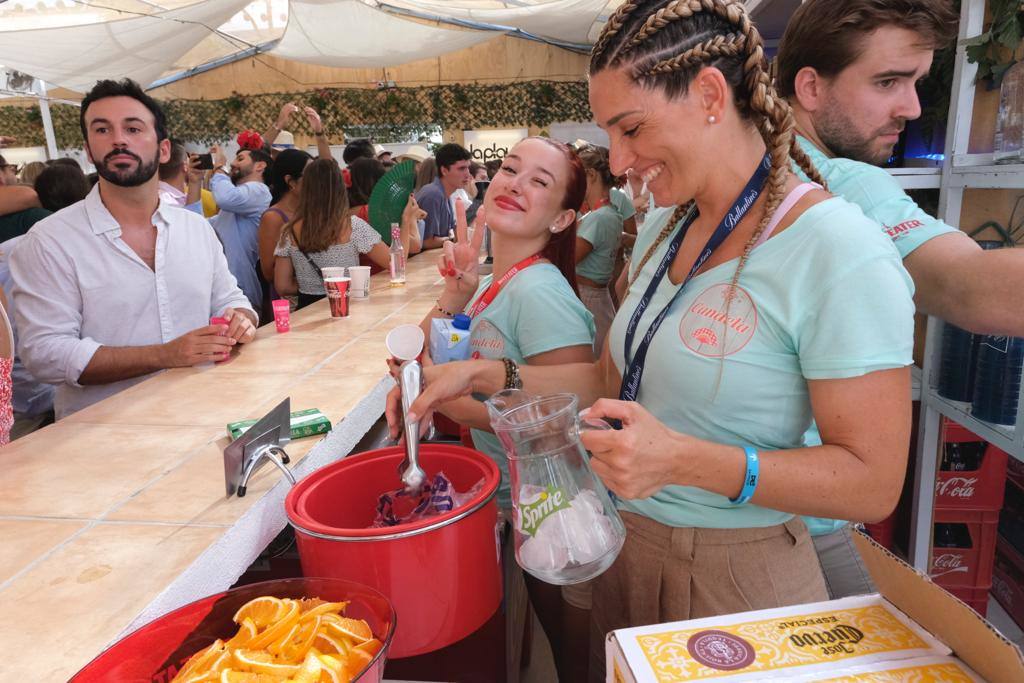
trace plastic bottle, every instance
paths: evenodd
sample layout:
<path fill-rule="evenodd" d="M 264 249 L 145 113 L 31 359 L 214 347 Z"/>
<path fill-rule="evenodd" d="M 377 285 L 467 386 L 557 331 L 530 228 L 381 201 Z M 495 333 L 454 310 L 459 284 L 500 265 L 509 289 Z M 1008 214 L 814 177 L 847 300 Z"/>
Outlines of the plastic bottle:
<path fill-rule="evenodd" d="M 1024 163 L 1024 61 L 1020 61 L 1005 72 L 1000 90 L 1000 102 L 997 117 L 994 151 L 994 160 L 996 164 Z"/>
<path fill-rule="evenodd" d="M 406 255 L 401 242 L 400 228 L 398 223 L 391 223 L 391 230 L 390 261 L 390 283 L 392 287 L 399 286 L 404 286 L 406 282 Z"/>

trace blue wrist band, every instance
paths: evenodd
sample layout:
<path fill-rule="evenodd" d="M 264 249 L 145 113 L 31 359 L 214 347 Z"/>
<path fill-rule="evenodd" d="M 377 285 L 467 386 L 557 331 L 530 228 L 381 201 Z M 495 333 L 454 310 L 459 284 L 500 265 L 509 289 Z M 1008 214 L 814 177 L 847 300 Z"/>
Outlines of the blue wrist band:
<path fill-rule="evenodd" d="M 758 482 L 759 472 L 759 456 L 757 450 L 751 447 L 744 447 L 746 466 L 746 470 L 744 476 L 743 486 L 739 495 L 735 498 L 730 499 L 730 503 L 734 505 L 742 505 L 747 503 L 753 496 Z"/>

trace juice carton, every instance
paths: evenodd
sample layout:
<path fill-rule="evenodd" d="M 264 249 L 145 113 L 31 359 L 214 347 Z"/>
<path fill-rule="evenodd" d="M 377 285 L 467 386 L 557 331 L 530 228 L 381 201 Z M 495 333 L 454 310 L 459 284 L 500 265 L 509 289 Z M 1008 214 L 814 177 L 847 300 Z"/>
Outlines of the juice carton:
<path fill-rule="evenodd" d="M 471 320 L 468 315 L 458 314 L 453 319 L 441 318 L 436 318 L 432 320 L 430 343 L 430 350 L 431 358 L 434 364 L 442 364 L 450 361 L 467 360 L 470 356 L 470 326 Z"/>

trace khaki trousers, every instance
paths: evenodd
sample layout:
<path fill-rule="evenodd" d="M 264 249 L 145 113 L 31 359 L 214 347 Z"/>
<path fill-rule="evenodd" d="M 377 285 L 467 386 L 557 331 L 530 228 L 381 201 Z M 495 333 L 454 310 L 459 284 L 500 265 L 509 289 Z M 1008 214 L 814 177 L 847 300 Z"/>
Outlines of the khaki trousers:
<path fill-rule="evenodd" d="M 610 569 L 595 579 L 592 600 L 590 681 L 605 681 L 605 635 L 614 629 L 683 620 L 827 600 L 828 595 L 816 553 L 805 525 L 797 517 L 777 527 L 743 529 L 709 529 L 669 527 L 644 516 L 619 511 L 628 531 L 622 552 Z"/>

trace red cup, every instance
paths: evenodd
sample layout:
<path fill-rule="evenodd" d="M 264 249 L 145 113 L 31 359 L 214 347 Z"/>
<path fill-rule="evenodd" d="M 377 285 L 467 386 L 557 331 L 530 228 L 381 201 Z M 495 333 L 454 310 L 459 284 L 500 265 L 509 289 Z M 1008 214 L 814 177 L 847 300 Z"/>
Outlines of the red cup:
<path fill-rule="evenodd" d="M 278 333 L 288 332 L 290 329 L 290 302 L 286 299 L 277 299 L 272 302 L 274 316 L 275 326 Z"/>
<path fill-rule="evenodd" d="M 348 292 L 351 279 L 347 277 L 329 277 L 324 279 L 324 284 L 327 297 L 330 305 L 331 317 L 336 318 L 348 317 L 349 313 L 348 296 Z"/>

